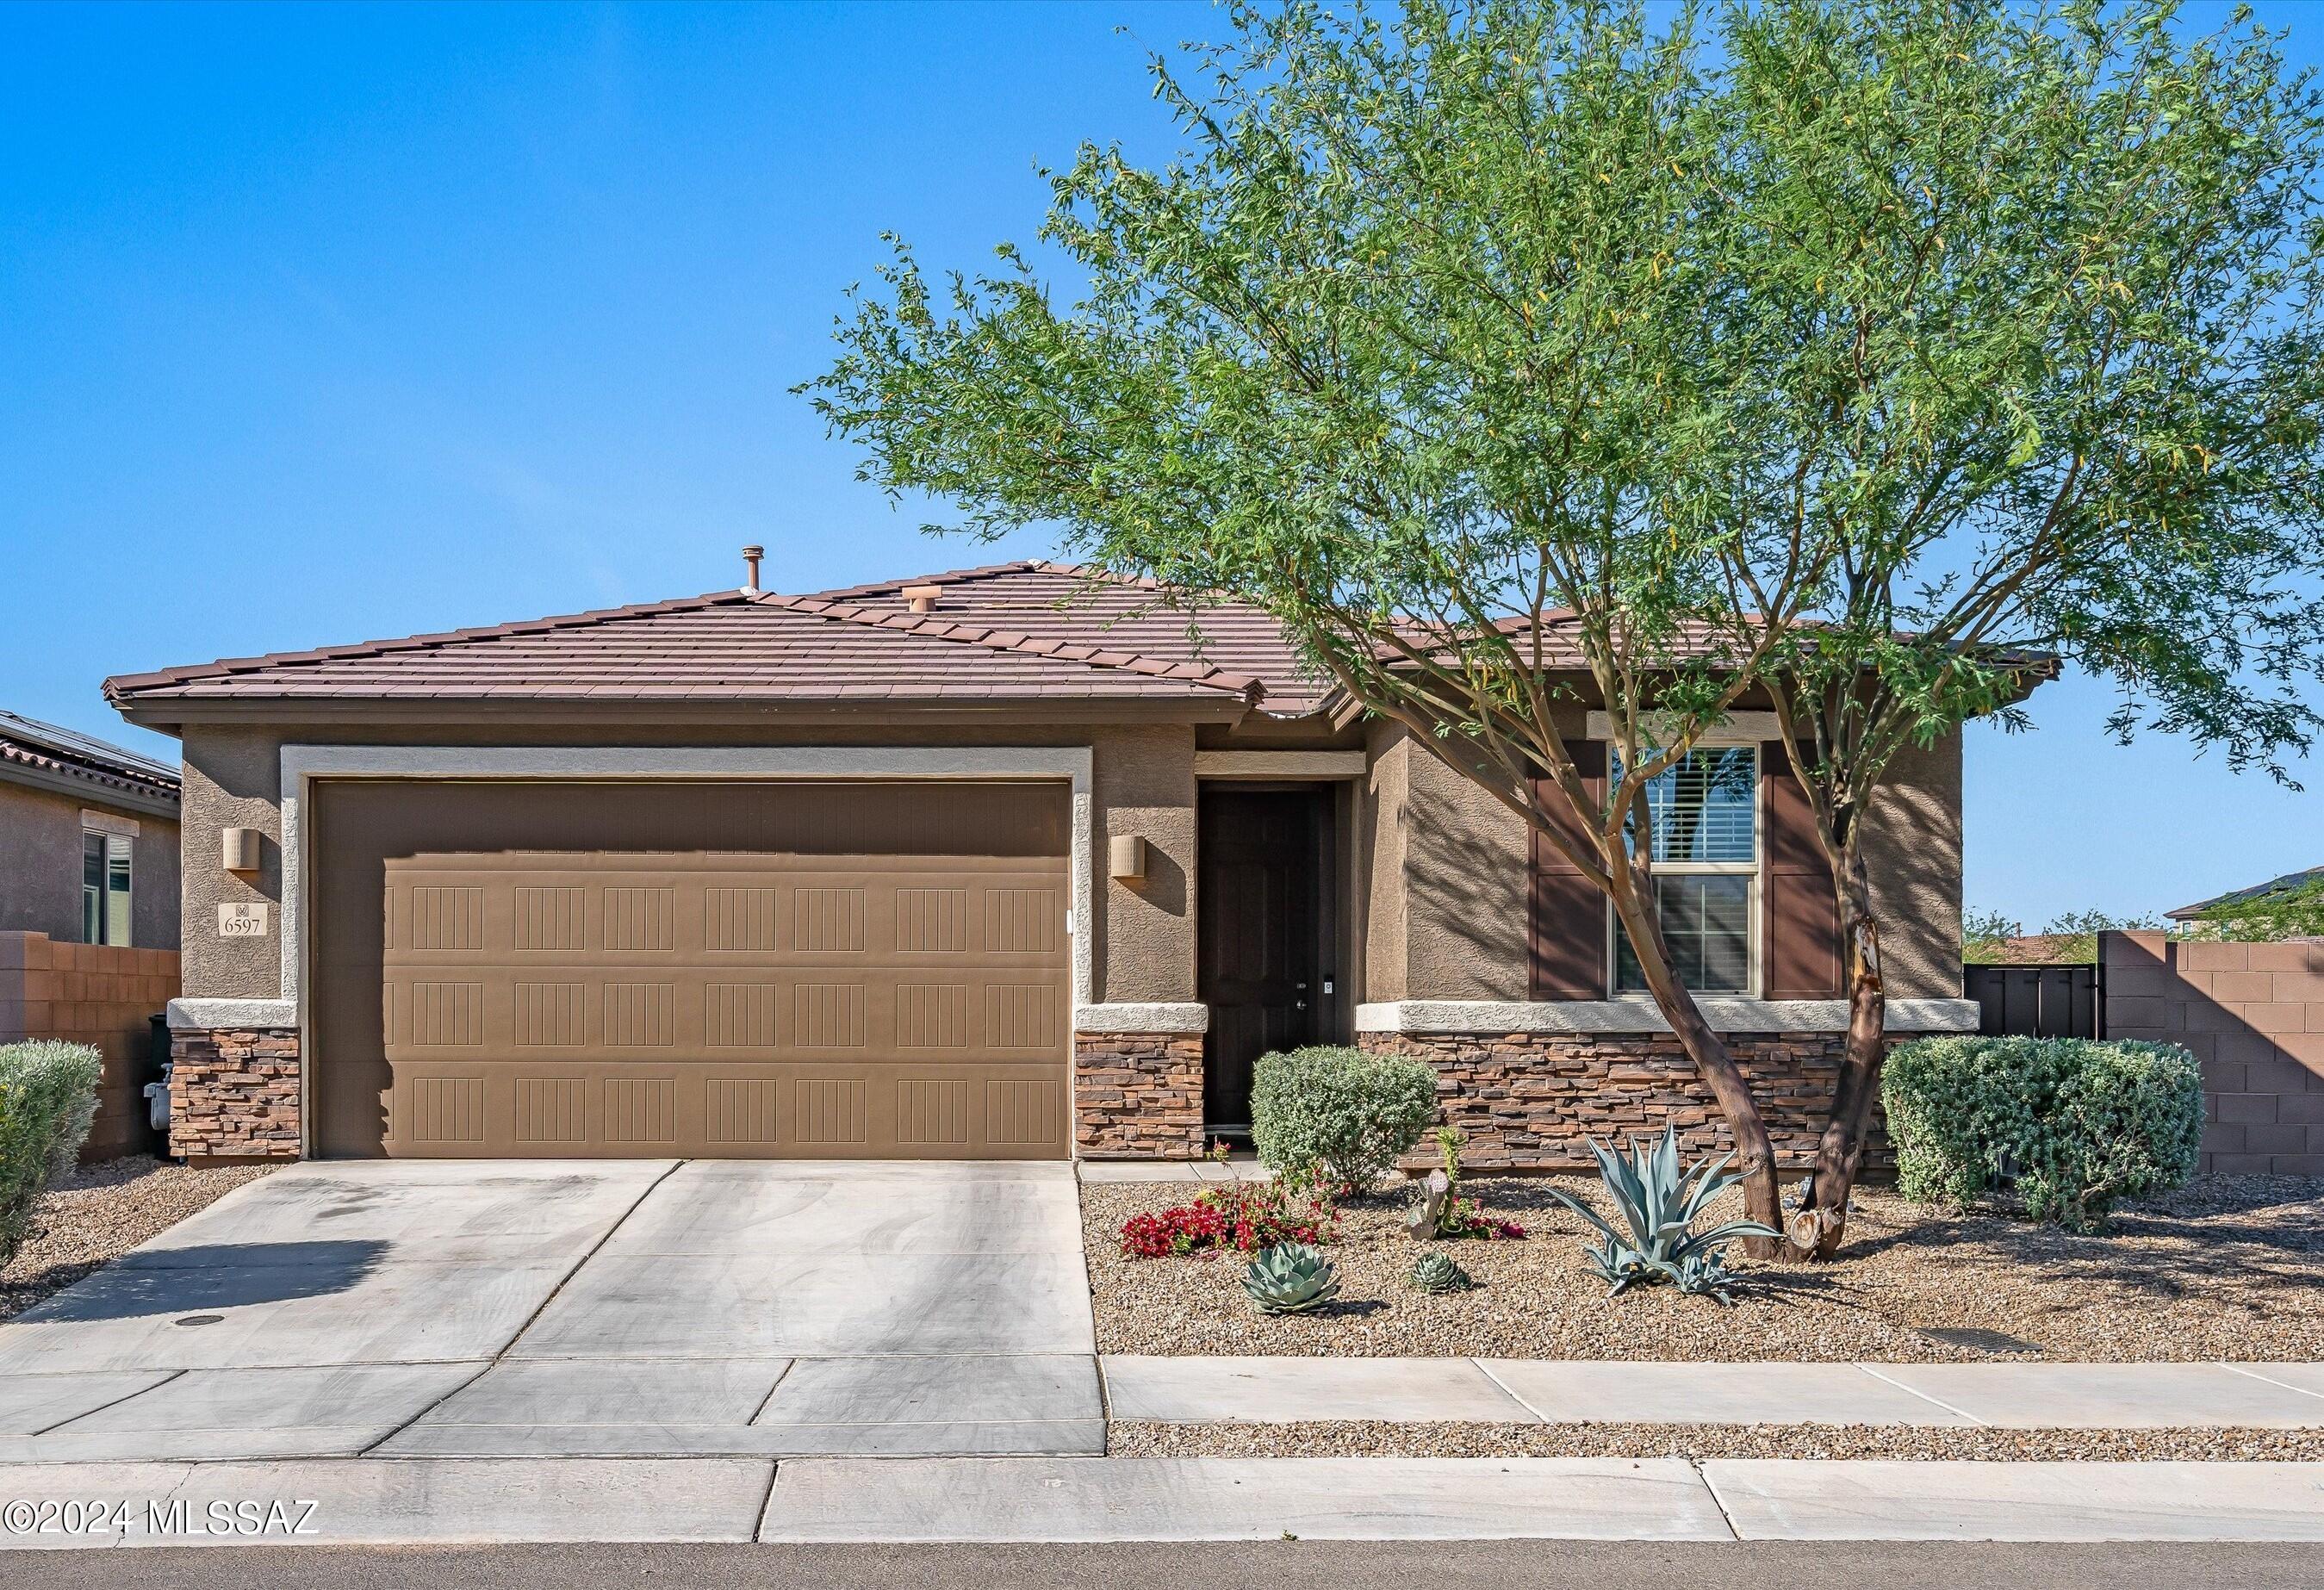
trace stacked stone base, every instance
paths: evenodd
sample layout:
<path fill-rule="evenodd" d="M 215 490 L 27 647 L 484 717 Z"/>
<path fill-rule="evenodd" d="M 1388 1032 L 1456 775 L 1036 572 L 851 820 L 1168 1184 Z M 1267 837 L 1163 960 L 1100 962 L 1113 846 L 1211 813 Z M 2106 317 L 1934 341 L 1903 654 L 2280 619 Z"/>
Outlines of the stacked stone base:
<path fill-rule="evenodd" d="M 1671 1034 L 1517 1034 L 1494 1035 L 1370 1033 L 1357 1040 L 1367 1051 L 1412 1053 L 1435 1069 L 1443 1119 L 1463 1134 L 1463 1163 L 1477 1170 L 1585 1170 L 1592 1167 L 1586 1144 L 1657 1133 L 1674 1121 L 1689 1157 L 1733 1147 L 1720 1110 Z M 172 1033 L 171 1152 L 197 1163 L 296 1160 L 300 1154 L 300 1036 L 294 1028 L 181 1029 Z M 1074 1043 L 1075 1148 L 1084 1158 L 1196 1159 L 1204 1153 L 1204 1040 L 1198 1034 L 1079 1034 Z M 1757 1100 L 1781 1165 L 1800 1170 L 1810 1163 L 1834 1093 L 1845 1038 L 1836 1032 L 1729 1035 L 1728 1043 Z M 1893 1171 L 1894 1153 L 1877 1117 L 1864 1166 L 1873 1175 Z M 1407 1163 L 1434 1163 L 1434 1145 L 1424 1145 Z"/>
<path fill-rule="evenodd" d="M 300 1153 L 300 1035 L 294 1028 L 173 1029 L 170 1139 L 171 1152 L 195 1164 L 297 1159 Z"/>
<path fill-rule="evenodd" d="M 1674 1035 L 1646 1034 L 1519 1034 L 1497 1035 L 1373 1033 L 1360 1035 L 1359 1045 L 1372 1052 L 1412 1053 L 1435 1068 L 1443 1121 L 1462 1132 L 1462 1163 L 1474 1169 L 1594 1170 L 1587 1140 L 1618 1144 L 1629 1135 L 1660 1135 L 1666 1122 L 1675 1122 L 1687 1156 L 1731 1151 L 1733 1140 L 1715 1100 Z M 1846 1038 L 1837 1032 L 1727 1035 L 1726 1040 L 1758 1104 L 1782 1168 L 1806 1169 L 1834 1098 Z M 1875 1175 L 1894 1172 L 1894 1155 L 1877 1112 L 1863 1169 Z M 1434 1163 L 1433 1144 L 1407 1159 L 1414 1167 Z"/>
<path fill-rule="evenodd" d="M 1076 1035 L 1074 1086 L 1078 1153 L 1087 1158 L 1194 1159 L 1204 1153 L 1204 1040 L 1201 1034 L 1088 1033 Z"/>

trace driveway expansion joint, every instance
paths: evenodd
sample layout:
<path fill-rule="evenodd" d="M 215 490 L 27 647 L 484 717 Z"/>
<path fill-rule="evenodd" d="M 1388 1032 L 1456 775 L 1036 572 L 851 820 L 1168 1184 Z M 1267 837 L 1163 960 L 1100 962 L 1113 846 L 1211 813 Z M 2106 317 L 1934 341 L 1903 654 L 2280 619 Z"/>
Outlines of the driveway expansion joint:
<path fill-rule="evenodd" d="M 358 1451 L 357 1457 L 369 1456 L 383 1445 L 424 1420 L 482 1378 L 501 1362 L 580 1270 L 597 1254 L 652 1192 L 687 1162 L 675 1161 L 646 1185 L 588 1248 L 557 1281 L 532 1312 L 492 1357 L 483 1362 L 475 1373 Z"/>
<path fill-rule="evenodd" d="M 1870 1363 L 1859 1363 L 1856 1366 L 1873 1377 L 1968 1421 L 1971 1425 L 1985 1428 L 1986 1421 L 1927 1392 L 1905 1384 L 1881 1372 L 1878 1366 Z"/>

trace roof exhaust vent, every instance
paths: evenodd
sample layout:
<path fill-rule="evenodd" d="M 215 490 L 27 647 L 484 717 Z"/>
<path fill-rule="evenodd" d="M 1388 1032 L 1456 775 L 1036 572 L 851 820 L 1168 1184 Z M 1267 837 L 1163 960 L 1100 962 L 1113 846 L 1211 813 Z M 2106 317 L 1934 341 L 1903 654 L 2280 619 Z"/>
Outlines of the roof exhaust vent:
<path fill-rule="evenodd" d="M 926 614 L 935 608 L 942 592 L 942 587 L 936 584 L 917 584 L 903 586 L 900 593 L 908 604 L 911 611 L 917 614 Z"/>
<path fill-rule="evenodd" d="M 742 555 L 746 565 L 746 578 L 742 590 L 746 593 L 758 593 L 761 588 L 760 565 L 764 555 L 764 547 L 755 545 L 749 545 L 742 548 Z"/>

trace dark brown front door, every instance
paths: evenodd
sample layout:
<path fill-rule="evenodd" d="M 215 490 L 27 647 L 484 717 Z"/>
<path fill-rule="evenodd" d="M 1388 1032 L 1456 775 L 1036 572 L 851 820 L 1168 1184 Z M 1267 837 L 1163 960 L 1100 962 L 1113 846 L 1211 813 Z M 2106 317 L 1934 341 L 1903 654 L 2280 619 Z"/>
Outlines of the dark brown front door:
<path fill-rule="evenodd" d="M 1316 1041 L 1322 998 L 1323 803 L 1318 790 L 1244 790 L 1213 786 L 1200 796 L 1199 996 L 1211 1010 L 1205 1049 L 1205 1115 L 1210 1129 L 1234 1132 L 1248 1129 L 1252 1069 L 1260 1055 Z"/>

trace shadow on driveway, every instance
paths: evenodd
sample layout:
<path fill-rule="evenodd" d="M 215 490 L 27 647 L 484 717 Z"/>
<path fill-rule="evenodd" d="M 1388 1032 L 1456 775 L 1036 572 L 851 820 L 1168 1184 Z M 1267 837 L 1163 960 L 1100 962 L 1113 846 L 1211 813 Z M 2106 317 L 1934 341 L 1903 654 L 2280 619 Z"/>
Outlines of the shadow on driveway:
<path fill-rule="evenodd" d="M 82 1322 L 205 1310 L 328 1295 L 350 1290 L 373 1272 L 389 1250 L 385 1241 L 361 1239 L 198 1245 L 131 1255 L 84 1280 L 19 1318 L 28 1322 Z"/>

